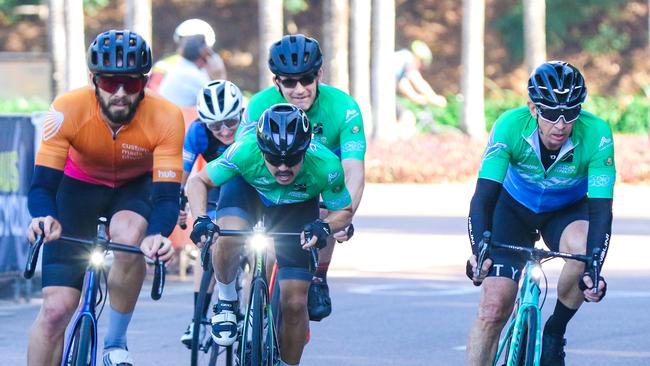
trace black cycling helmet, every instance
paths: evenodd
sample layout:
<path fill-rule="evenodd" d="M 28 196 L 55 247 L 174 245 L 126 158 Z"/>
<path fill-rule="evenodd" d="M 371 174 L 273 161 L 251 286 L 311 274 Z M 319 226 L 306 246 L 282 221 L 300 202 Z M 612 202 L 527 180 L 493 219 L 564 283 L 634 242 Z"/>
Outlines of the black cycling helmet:
<path fill-rule="evenodd" d="M 585 100 L 587 94 L 587 90 L 583 76 L 577 68 L 567 62 L 559 61 L 548 61 L 537 67 L 532 73 L 528 82 L 528 92 L 530 100 L 534 103 L 550 108 L 572 108 L 581 105 Z"/>
<path fill-rule="evenodd" d="M 315 73 L 321 68 L 323 60 L 321 50 L 318 41 L 312 38 L 299 34 L 294 35 L 286 35 L 279 41 L 271 45 L 269 52 L 268 66 L 271 72 L 276 75 L 283 75 L 290 76 L 311 73 Z"/>
<path fill-rule="evenodd" d="M 299 108 L 292 104 L 276 104 L 264 111 L 257 124 L 257 142 L 260 149 L 264 154 L 281 157 L 305 153 L 311 142 L 311 127 L 308 119 L 305 113 Z"/>
<path fill-rule="evenodd" d="M 134 32 L 127 30 L 109 30 L 98 35 L 88 48 L 87 57 L 87 62 L 89 70 L 94 74 L 145 74 L 149 72 L 152 66 L 152 60 L 151 51 L 145 40 L 141 36 Z"/>

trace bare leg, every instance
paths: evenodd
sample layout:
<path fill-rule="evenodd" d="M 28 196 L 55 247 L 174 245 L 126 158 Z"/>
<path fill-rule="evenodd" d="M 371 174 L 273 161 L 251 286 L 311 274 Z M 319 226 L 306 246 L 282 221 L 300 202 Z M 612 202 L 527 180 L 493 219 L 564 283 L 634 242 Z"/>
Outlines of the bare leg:
<path fill-rule="evenodd" d="M 27 361 L 27 365 L 32 366 L 53 366 L 60 365 L 62 356 L 64 335 L 66 327 L 79 303 L 80 293 L 77 289 L 69 287 L 55 286 L 52 286 L 43 288 L 43 303 L 39 313 L 31 328 L 29 339 Z"/>
<path fill-rule="evenodd" d="M 281 355 L 282 360 L 287 363 L 294 364 L 298 364 L 300 360 L 303 351 L 308 330 L 307 295 L 309 282 L 297 280 L 280 280 L 281 292 L 281 309 L 282 315 L 279 336 Z"/>

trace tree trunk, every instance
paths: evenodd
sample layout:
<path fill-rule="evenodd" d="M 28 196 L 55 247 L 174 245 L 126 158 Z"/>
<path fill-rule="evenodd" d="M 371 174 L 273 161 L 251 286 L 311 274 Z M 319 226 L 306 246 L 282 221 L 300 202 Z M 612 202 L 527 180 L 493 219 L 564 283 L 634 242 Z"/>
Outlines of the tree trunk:
<path fill-rule="evenodd" d="M 545 0 L 523 0 L 524 22 L 524 35 L 525 61 L 529 74 L 539 65 L 546 61 L 546 56 L 545 9 Z"/>
<path fill-rule="evenodd" d="M 371 0 L 351 0 L 351 14 L 354 14 L 350 21 L 351 31 L 351 87 L 352 95 L 358 103 L 360 107 L 364 121 L 365 132 L 369 135 L 372 131 L 372 123 L 370 103 L 370 56 L 371 4 Z"/>
<path fill-rule="evenodd" d="M 371 69 L 373 130 L 370 135 L 373 139 L 392 140 L 396 138 L 396 82 L 393 67 L 393 57 L 395 46 L 395 0 L 372 0 L 372 65 Z"/>
<path fill-rule="evenodd" d="M 86 58 L 87 45 L 85 41 L 83 4 L 83 0 L 66 0 L 66 11 L 65 9 L 66 25 L 67 73 L 67 90 L 77 88 L 88 84 L 88 78 Z"/>
<path fill-rule="evenodd" d="M 268 54 L 271 44 L 280 40 L 283 35 L 283 9 L 282 0 L 258 0 L 259 20 L 259 50 L 258 54 L 259 60 L 258 64 L 259 74 L 259 88 L 262 89 L 272 85 L 272 74 L 268 68 Z"/>
<path fill-rule="evenodd" d="M 52 71 L 52 95 L 55 96 L 60 94 L 68 89 L 66 72 L 67 56 L 65 24 L 65 0 L 49 0 L 49 46 L 51 55 Z"/>
<path fill-rule="evenodd" d="M 479 138 L 485 136 L 484 91 L 484 32 L 485 4 L 484 0 L 463 0 L 462 49 L 462 66 L 463 72 L 461 90 L 462 88 L 463 101 L 461 127 L 470 136 Z"/>
<path fill-rule="evenodd" d="M 329 84 L 345 91 L 349 91 L 348 54 L 348 32 L 349 10 L 348 0 L 325 0 L 323 3 L 323 34 L 328 36 L 322 37 L 321 42 L 325 60 L 325 81 Z"/>
<path fill-rule="evenodd" d="M 125 18 L 124 22 L 127 29 L 134 31 L 144 38 L 151 47 L 152 43 L 152 7 L 151 0 L 127 0 L 126 3 Z"/>

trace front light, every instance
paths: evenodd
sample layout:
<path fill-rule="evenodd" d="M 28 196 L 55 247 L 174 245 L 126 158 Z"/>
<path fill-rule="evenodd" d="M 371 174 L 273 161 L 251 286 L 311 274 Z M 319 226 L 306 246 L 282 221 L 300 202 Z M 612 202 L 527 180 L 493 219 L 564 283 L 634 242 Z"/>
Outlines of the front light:
<path fill-rule="evenodd" d="M 256 251 L 260 251 L 264 249 L 268 244 L 269 239 L 266 235 L 260 234 L 254 234 L 250 240 L 250 242 L 252 246 Z"/>
<path fill-rule="evenodd" d="M 531 275 L 534 280 L 538 280 L 542 277 L 543 273 L 543 272 L 540 266 L 534 266 L 531 271 Z"/>
<path fill-rule="evenodd" d="M 97 267 L 102 266 L 102 265 L 104 261 L 104 253 L 101 251 L 95 251 L 91 254 L 91 258 L 90 259 L 92 264 Z"/>

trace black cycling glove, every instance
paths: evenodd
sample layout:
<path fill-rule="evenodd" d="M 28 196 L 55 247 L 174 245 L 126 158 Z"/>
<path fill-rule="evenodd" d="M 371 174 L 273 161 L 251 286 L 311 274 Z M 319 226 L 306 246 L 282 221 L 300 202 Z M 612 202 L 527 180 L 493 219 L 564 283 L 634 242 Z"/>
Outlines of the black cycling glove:
<path fill-rule="evenodd" d="M 305 238 L 308 242 L 314 235 L 317 239 L 316 247 L 320 249 L 324 248 L 327 244 L 327 239 L 331 234 L 331 229 L 329 224 L 319 219 L 318 219 L 313 222 L 304 226 L 303 230 L 305 234 Z"/>
<path fill-rule="evenodd" d="M 200 242 L 202 236 L 207 236 L 209 231 L 210 232 L 219 234 L 219 227 L 214 223 L 212 221 L 207 215 L 202 215 L 197 218 L 194 223 L 192 231 L 190 235 L 190 239 L 196 244 Z"/>

